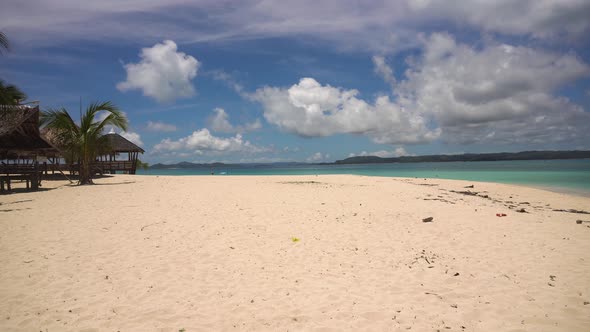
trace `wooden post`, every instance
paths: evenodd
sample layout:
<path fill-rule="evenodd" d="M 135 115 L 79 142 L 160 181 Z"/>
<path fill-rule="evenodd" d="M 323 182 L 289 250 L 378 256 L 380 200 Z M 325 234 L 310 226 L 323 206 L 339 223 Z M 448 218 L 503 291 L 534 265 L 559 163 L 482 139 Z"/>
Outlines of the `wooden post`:
<path fill-rule="evenodd" d="M 31 179 L 31 190 L 38 190 L 39 188 L 39 164 L 37 160 L 35 160 L 34 163 L 33 169 L 33 173 Z"/>

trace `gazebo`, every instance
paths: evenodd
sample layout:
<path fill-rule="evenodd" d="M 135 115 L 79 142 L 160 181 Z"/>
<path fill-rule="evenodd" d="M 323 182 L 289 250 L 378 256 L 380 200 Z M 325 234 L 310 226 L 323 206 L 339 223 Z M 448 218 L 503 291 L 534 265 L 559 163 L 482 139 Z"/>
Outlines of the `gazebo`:
<path fill-rule="evenodd" d="M 98 172 L 114 174 L 118 171 L 121 171 L 128 174 L 135 174 L 138 163 L 138 155 L 145 152 L 143 149 L 115 132 L 112 131 L 100 138 L 105 143 L 100 145 L 105 147 L 95 164 L 93 165 Z M 117 160 L 117 156 L 127 153 L 127 160 Z"/>
<path fill-rule="evenodd" d="M 10 181 L 14 179 L 26 180 L 28 188 L 30 183 L 33 190 L 37 189 L 39 185 L 41 172 L 38 162 L 39 157 L 46 157 L 51 154 L 56 153 L 56 149 L 46 142 L 41 136 L 39 130 L 39 106 L 34 107 L 23 105 L 0 105 L 0 160 L 2 160 L 0 170 L 0 179 L 1 191 L 6 183 L 10 191 Z"/>

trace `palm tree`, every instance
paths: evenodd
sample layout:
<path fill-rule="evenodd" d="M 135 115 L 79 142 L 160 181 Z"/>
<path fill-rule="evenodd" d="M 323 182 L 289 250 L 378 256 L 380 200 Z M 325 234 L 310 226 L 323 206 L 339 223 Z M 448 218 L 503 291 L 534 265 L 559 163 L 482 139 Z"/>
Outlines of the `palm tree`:
<path fill-rule="evenodd" d="M 80 172 L 79 184 L 93 184 L 92 178 L 93 172 L 92 166 L 100 152 L 105 150 L 104 142 L 101 138 L 106 127 L 111 126 L 126 130 L 128 126 L 128 121 L 124 114 L 109 101 L 100 103 L 92 103 L 81 116 L 79 127 L 64 108 L 56 110 L 50 109 L 42 113 L 41 123 L 47 128 L 56 132 L 59 138 L 64 144 L 67 151 L 79 164 Z M 99 112 L 106 112 L 109 114 L 101 121 L 97 121 L 96 117 Z"/>
<path fill-rule="evenodd" d="M 0 54 L 2 54 L 2 49 L 4 49 L 7 51 L 11 50 L 10 49 L 10 44 L 7 37 L 6 36 L 3 32 L 0 32 Z"/>
<path fill-rule="evenodd" d="M 4 81 L 0 80 L 0 105 L 16 105 L 27 98 L 26 94 L 22 92 L 19 88 L 14 85 L 5 85 Z"/>

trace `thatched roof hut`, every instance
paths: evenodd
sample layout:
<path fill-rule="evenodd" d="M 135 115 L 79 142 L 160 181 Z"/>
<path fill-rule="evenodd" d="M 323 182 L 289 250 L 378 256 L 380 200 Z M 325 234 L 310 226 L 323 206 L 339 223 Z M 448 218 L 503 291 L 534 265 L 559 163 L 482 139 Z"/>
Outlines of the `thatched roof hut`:
<path fill-rule="evenodd" d="M 10 159 L 25 156 L 29 157 L 44 156 L 55 152 L 55 149 L 42 138 L 39 131 L 39 106 L 32 107 L 24 105 L 0 105 L 0 158 L 5 159 Z"/>
<path fill-rule="evenodd" d="M 113 132 L 111 132 L 101 137 L 101 141 L 102 140 L 106 141 L 104 145 L 107 149 L 108 154 L 127 153 L 144 153 L 145 151 L 140 147 L 118 134 Z"/>
<path fill-rule="evenodd" d="M 101 153 L 100 160 L 96 163 L 96 167 L 102 171 L 100 172 L 109 172 L 112 174 L 118 171 L 122 171 L 129 174 L 135 174 L 138 163 L 138 154 L 146 152 L 142 148 L 133 143 L 117 133 L 111 132 L 101 137 L 101 140 L 105 143 L 100 145 L 105 149 Z M 128 161 L 120 161 L 116 160 L 116 156 L 121 153 L 128 153 Z"/>

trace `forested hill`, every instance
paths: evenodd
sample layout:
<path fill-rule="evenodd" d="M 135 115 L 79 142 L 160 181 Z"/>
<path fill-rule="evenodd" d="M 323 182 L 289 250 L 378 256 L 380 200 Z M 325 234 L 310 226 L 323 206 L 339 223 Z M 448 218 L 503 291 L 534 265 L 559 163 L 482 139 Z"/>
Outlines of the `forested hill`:
<path fill-rule="evenodd" d="M 562 159 L 581 159 L 590 158 L 590 151 L 526 151 L 514 153 L 496 153 L 474 154 L 448 155 L 405 156 L 401 157 L 383 158 L 375 156 L 359 156 L 347 158 L 343 160 L 338 160 L 333 164 L 355 164 L 378 163 L 398 163 L 421 162 L 443 162 L 466 161 L 498 161 L 521 160 L 539 160 Z"/>

